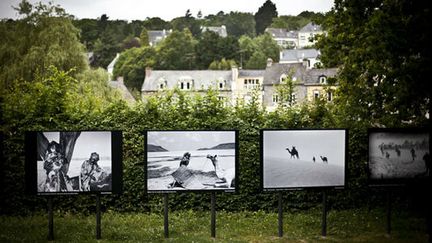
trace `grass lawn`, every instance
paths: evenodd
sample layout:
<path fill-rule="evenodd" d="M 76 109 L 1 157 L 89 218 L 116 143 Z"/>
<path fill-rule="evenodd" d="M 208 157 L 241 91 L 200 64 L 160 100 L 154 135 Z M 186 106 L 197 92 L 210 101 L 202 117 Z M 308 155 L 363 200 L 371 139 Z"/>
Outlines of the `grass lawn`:
<path fill-rule="evenodd" d="M 381 209 L 374 209 L 370 212 L 366 209 L 330 211 L 327 220 L 328 224 L 327 237 L 321 237 L 321 210 L 317 208 L 312 210 L 284 214 L 284 237 L 278 238 L 278 222 L 277 213 L 257 212 L 217 212 L 216 225 L 216 239 L 210 238 L 210 212 L 181 211 L 170 212 L 169 217 L 170 238 L 165 240 L 163 234 L 163 213 L 127 213 L 107 212 L 102 214 L 102 242 L 211 242 L 427 242 L 428 238 L 424 219 L 412 215 L 402 210 L 394 210 L 392 221 L 393 230 L 391 236 L 386 236 L 386 223 L 385 211 Z M 0 242 L 14 242 L 18 241 L 31 242 L 46 242 L 48 229 L 47 214 L 36 214 L 28 217 L 8 216 L 0 216 Z M 95 216 L 76 215 L 54 212 L 54 228 L 55 240 L 61 242 L 95 242 Z"/>

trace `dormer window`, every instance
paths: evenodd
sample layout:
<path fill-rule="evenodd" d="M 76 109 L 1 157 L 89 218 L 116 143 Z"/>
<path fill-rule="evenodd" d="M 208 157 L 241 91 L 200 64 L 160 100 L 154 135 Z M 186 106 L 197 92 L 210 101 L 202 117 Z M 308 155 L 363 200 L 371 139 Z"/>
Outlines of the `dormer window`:
<path fill-rule="evenodd" d="M 184 77 L 180 78 L 178 83 L 180 90 L 188 90 L 192 89 L 194 80 L 188 77 Z"/>
<path fill-rule="evenodd" d="M 286 74 L 282 74 L 280 77 L 280 83 L 282 83 L 287 77 L 287 75 Z"/>
<path fill-rule="evenodd" d="M 220 91 L 221 90 L 225 89 L 226 84 L 226 80 L 219 79 L 217 83 L 217 87 Z"/>
<path fill-rule="evenodd" d="M 162 78 L 158 80 L 158 89 L 161 90 L 166 89 L 167 87 L 167 81 L 163 78 Z"/>
<path fill-rule="evenodd" d="M 319 83 L 322 84 L 326 84 L 327 82 L 327 77 L 323 75 L 319 77 Z"/>

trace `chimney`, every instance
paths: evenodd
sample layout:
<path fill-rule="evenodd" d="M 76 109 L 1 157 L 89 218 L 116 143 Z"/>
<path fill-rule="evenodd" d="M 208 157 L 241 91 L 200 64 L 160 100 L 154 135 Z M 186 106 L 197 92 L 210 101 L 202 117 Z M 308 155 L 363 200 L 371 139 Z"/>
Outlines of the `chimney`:
<path fill-rule="evenodd" d="M 145 79 L 149 77 L 151 75 L 152 69 L 151 67 L 146 67 L 145 70 Z"/>
<path fill-rule="evenodd" d="M 122 76 L 118 76 L 117 78 L 117 82 L 118 82 L 123 84 L 124 82 L 124 77 Z"/>
<path fill-rule="evenodd" d="M 232 76 L 232 83 L 234 86 L 238 78 L 238 74 L 239 74 L 237 66 L 233 65 L 231 66 Z M 233 91 L 235 88 L 235 86 L 230 88 L 232 88 Z"/>
<path fill-rule="evenodd" d="M 268 58 L 267 61 L 267 67 L 271 67 L 273 63 L 273 60 L 270 58 Z"/>
<path fill-rule="evenodd" d="M 302 63 L 305 68 L 308 69 L 309 67 L 309 60 L 307 59 L 303 59 Z"/>

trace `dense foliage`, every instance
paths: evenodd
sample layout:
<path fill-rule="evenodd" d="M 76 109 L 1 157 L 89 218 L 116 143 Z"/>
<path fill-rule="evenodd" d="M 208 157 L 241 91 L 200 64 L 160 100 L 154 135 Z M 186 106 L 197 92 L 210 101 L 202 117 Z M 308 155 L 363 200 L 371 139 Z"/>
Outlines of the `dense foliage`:
<path fill-rule="evenodd" d="M 1 205 L 0 213 L 24 214 L 32 211 L 45 209 L 45 198 L 24 194 L 24 133 L 30 130 L 123 130 L 124 194 L 104 197 L 104 205 L 118 211 L 134 211 L 161 210 L 161 197 L 156 195 L 146 195 L 144 185 L 144 144 L 142 132 L 147 129 L 238 129 L 240 133 L 240 166 L 239 193 L 232 195 L 218 194 L 218 208 L 228 210 L 266 210 L 276 208 L 276 194 L 262 193 L 260 189 L 260 157 L 259 132 L 260 128 L 325 128 L 342 127 L 349 128 L 348 185 L 345 191 L 331 193 L 330 200 L 333 207 L 351 207 L 364 203 L 370 194 L 366 181 L 367 128 L 374 126 L 424 126 L 430 123 L 427 113 L 430 105 L 430 89 L 426 88 L 429 71 L 430 49 L 426 44 L 430 37 L 430 31 L 411 33 L 414 24 L 427 28 L 428 9 L 419 5 L 405 8 L 411 1 L 390 2 L 386 1 L 377 5 L 372 0 L 365 6 L 361 1 L 338 1 L 329 18 L 329 36 L 321 41 L 325 65 L 332 66 L 331 55 L 335 56 L 336 63 L 341 69 L 337 81 L 341 85 L 334 103 L 327 103 L 322 100 L 295 106 L 280 106 L 275 112 L 265 112 L 255 97 L 250 103 L 229 107 L 220 102 L 216 91 L 211 90 L 204 96 L 191 96 L 178 91 L 161 92 L 147 101 L 131 107 L 119 99 L 107 86 L 105 71 L 90 69 L 79 60 L 71 65 L 62 50 L 69 51 L 71 57 L 79 57 L 82 53 L 76 34 L 76 30 L 70 26 L 70 19 L 62 16 L 50 17 L 54 10 L 42 6 L 35 11 L 35 19 L 46 18 L 48 27 L 44 21 L 32 23 L 2 21 L 0 27 L 4 32 L 0 55 L 1 66 L 0 73 L 2 84 L 7 83 L 1 93 L 1 130 L 4 135 Z M 125 72 L 138 76 L 140 68 L 153 62 L 164 68 L 192 68 L 196 61 L 194 54 L 198 44 L 190 31 L 186 29 L 181 31 L 175 31 L 154 50 L 150 47 L 131 48 L 119 63 Z M 255 60 L 260 65 L 264 57 L 277 53 L 272 46 L 267 44 L 271 37 L 263 35 L 255 38 L 242 37 L 239 42 L 242 58 Z M 209 194 L 185 194 L 173 195 L 171 209 L 207 209 Z M 73 197 L 60 197 L 56 202 L 58 208 L 67 211 L 89 212 L 93 209 L 94 197 L 82 195 Z M 308 208 L 320 202 L 320 193 L 313 191 L 283 193 L 290 208 Z M 35 67 L 26 62 L 19 66 L 21 58 L 27 58 L 21 53 L 37 53 L 41 45 L 48 51 L 57 51 L 63 55 L 47 55 L 60 58 L 38 61 L 38 55 L 31 55 Z M 18 33 L 30 32 L 36 41 L 34 44 L 23 35 L 24 40 L 10 41 L 17 36 L 9 29 L 12 25 Z M 287 80 L 285 89 L 279 90 L 285 94 L 289 103 L 292 85 Z M 49 33 L 53 38 L 39 39 L 38 31 Z M 405 44 L 411 40 L 412 46 L 406 45 L 401 49 L 393 42 Z M 65 34 L 72 38 L 65 42 L 57 40 Z M 106 16 L 99 23 L 103 29 L 107 22 Z M 25 0 L 21 10 L 30 9 Z M 414 39 L 405 33 L 417 34 L 418 39 Z M 137 28 L 138 36 L 143 28 Z M 8 55 L 17 59 L 8 60 Z M 151 56 L 157 56 L 157 60 L 152 60 Z"/>

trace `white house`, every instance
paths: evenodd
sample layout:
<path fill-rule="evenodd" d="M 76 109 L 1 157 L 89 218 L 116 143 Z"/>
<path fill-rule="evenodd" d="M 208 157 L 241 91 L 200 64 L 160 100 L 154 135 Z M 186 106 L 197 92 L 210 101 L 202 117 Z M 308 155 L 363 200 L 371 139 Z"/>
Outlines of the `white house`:
<path fill-rule="evenodd" d="M 312 39 L 317 35 L 323 34 L 324 32 L 321 27 L 320 25 L 317 25 L 311 22 L 307 24 L 307 25 L 300 29 L 300 31 L 298 33 L 298 46 L 299 48 L 303 48 L 314 44 L 317 42 L 316 41 Z"/>
<path fill-rule="evenodd" d="M 320 63 L 319 58 L 320 53 L 319 50 L 315 49 L 285 49 L 287 50 L 282 50 L 280 53 L 280 58 L 279 63 L 285 64 L 294 63 L 305 63 L 307 68 L 313 68 L 316 63 Z"/>

